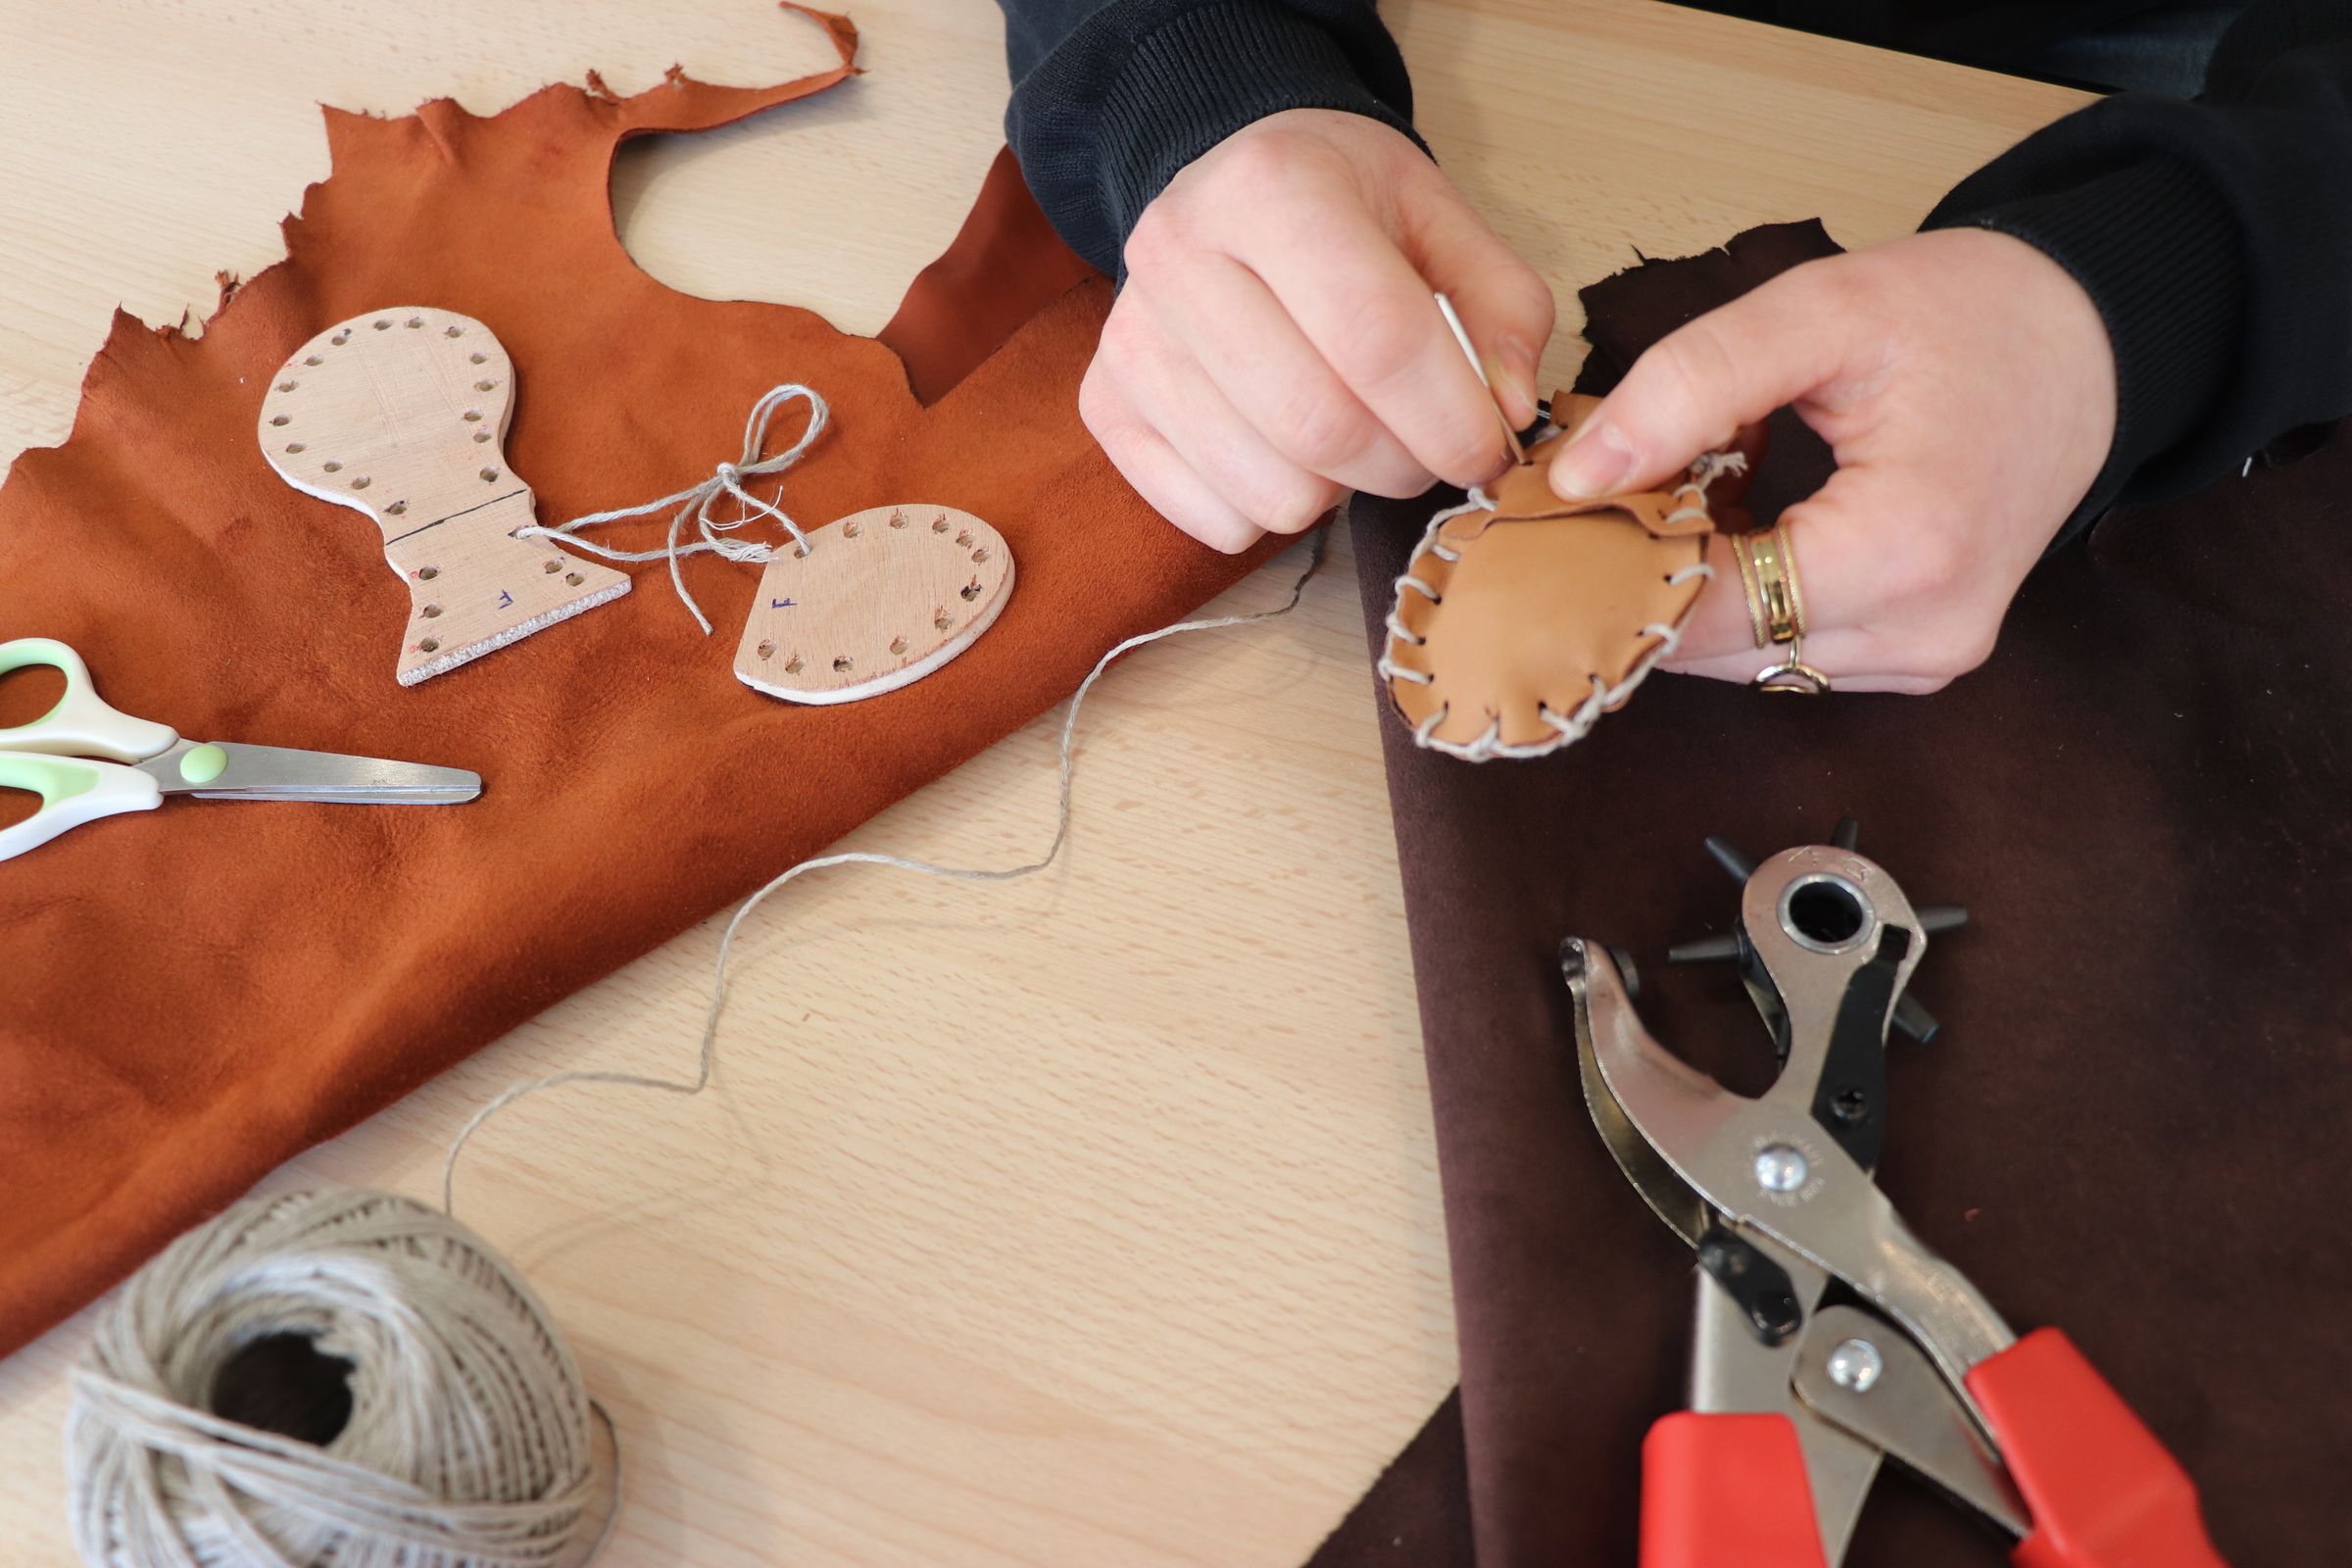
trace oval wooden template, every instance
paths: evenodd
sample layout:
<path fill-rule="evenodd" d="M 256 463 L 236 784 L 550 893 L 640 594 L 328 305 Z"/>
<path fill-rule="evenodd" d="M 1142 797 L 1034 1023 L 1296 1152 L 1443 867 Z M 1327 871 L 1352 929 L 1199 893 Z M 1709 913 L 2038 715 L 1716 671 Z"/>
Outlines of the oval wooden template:
<path fill-rule="evenodd" d="M 941 667 L 968 648 L 997 618 L 1012 591 L 1014 570 L 1009 547 L 993 527 L 968 512 L 939 506 L 903 504 L 862 510 L 808 533 L 808 549 L 785 548 L 766 566 L 736 656 L 734 671 L 748 686 L 785 701 L 820 705 L 858 701 L 906 686 Z"/>

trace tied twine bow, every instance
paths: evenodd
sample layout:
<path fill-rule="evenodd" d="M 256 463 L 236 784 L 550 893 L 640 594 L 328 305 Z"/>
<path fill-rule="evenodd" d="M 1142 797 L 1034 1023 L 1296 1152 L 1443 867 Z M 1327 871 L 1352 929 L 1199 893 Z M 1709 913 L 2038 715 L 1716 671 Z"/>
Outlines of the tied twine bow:
<path fill-rule="evenodd" d="M 760 514 L 781 521 L 801 550 L 808 549 L 808 535 L 777 504 L 760 499 L 743 488 L 744 480 L 780 472 L 795 465 L 819 436 L 828 421 L 829 408 L 822 396 L 804 384 L 788 383 L 771 388 L 753 407 L 747 419 L 741 458 L 718 464 L 710 477 L 686 489 L 636 506 L 586 514 L 553 526 L 531 524 L 514 531 L 516 538 L 544 537 L 616 563 L 666 560 L 674 588 L 707 636 L 714 629 L 683 582 L 677 562 L 686 555 L 710 552 L 735 562 L 763 564 L 775 558 L 776 545 L 725 536 Z M 577 536 L 575 530 L 659 513 L 674 506 L 665 546 L 641 553 L 618 550 Z M 771 457 L 762 457 L 769 426 L 778 412 L 797 399 L 810 405 L 808 425 L 794 445 Z M 735 518 L 719 519 L 711 512 L 725 495 L 739 503 Z M 680 544 L 681 533 L 690 516 L 697 523 L 701 541 Z"/>

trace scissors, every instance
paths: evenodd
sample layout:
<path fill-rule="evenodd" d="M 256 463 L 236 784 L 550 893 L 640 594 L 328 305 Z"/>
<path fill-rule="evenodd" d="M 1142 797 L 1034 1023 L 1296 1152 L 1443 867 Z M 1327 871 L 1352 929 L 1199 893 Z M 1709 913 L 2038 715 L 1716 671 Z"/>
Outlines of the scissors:
<path fill-rule="evenodd" d="M 183 741 L 172 727 L 124 714 L 99 699 L 86 663 L 69 644 L 43 637 L 0 642 L 0 675 L 25 667 L 54 666 L 66 676 L 66 693 L 47 713 L 25 725 L 0 728 L 0 785 L 32 792 L 43 802 L 30 818 L 0 830 L 0 860 L 6 860 L 83 823 L 108 815 L 157 808 L 172 794 L 210 800 L 286 801 L 382 805 L 450 805 L 477 799 L 482 780 L 471 771 L 344 755 L 254 745 Z"/>

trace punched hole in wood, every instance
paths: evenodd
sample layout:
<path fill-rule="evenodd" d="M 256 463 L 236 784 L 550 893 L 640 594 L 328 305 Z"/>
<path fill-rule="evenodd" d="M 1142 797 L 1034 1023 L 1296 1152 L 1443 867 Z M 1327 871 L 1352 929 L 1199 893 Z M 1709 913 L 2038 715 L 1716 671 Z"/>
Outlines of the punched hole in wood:
<path fill-rule="evenodd" d="M 432 638 L 425 638 L 417 645 L 420 652 L 430 654 L 438 652 L 440 647 L 439 640 Z"/>
<path fill-rule="evenodd" d="M 323 471 L 330 473 L 340 472 L 343 466 L 339 461 L 330 460 L 322 465 Z"/>
<path fill-rule="evenodd" d="M 307 450 L 305 443 L 295 442 L 287 445 L 283 450 L 290 455 L 297 455 Z"/>
<path fill-rule="evenodd" d="M 386 509 L 387 514 L 398 516 L 404 514 L 408 510 L 408 503 L 403 500 L 391 503 Z"/>
<path fill-rule="evenodd" d="M 426 565 L 418 568 L 416 574 L 420 580 L 431 580 L 439 576 L 439 567 L 431 565 Z"/>
<path fill-rule="evenodd" d="M 908 647 L 907 639 L 903 636 L 894 638 L 889 645 L 890 651 L 893 655 L 904 655 Z"/>
<path fill-rule="evenodd" d="M 278 383 L 276 388 L 281 392 L 291 392 L 297 389 L 299 384 L 297 381 L 289 379 Z"/>
<path fill-rule="evenodd" d="M 353 489 L 367 489 L 370 483 L 370 478 L 367 475 L 359 475 L 352 481 Z"/>
<path fill-rule="evenodd" d="M 372 323 L 374 329 L 380 331 L 387 330 L 392 324 L 389 319 L 379 318 Z"/>
<path fill-rule="evenodd" d="M 771 641 L 762 641 L 760 645 L 758 651 L 759 656 L 762 661 L 771 660 L 776 651 L 776 645 Z"/>
<path fill-rule="evenodd" d="M 565 573 L 564 579 L 567 584 L 574 586 L 580 585 L 584 580 L 580 573 L 574 571 Z"/>
<path fill-rule="evenodd" d="M 859 536 L 860 528 L 858 524 L 855 522 L 846 523 L 842 531 L 845 538 L 855 538 Z"/>
<path fill-rule="evenodd" d="M 894 511 L 889 521 L 889 526 L 894 529 L 903 529 L 906 525 L 906 520 L 902 512 Z"/>
<path fill-rule="evenodd" d="M 468 355 L 469 363 L 479 365 L 486 363 L 487 356 L 479 351 Z"/>
<path fill-rule="evenodd" d="M 290 416 L 281 414 L 272 416 L 270 422 L 274 426 L 282 427 L 290 422 Z"/>
<path fill-rule="evenodd" d="M 499 477 L 499 470 L 494 467 L 486 466 L 479 471 L 479 477 L 486 482 L 495 482 Z"/>
<path fill-rule="evenodd" d="M 952 618 L 943 611 L 935 615 L 933 623 L 936 630 L 943 631 L 949 630 L 952 624 Z"/>
<path fill-rule="evenodd" d="M 851 671 L 854 666 L 852 660 L 845 656 L 836 658 L 831 665 L 836 673 L 846 673 Z"/>
<path fill-rule="evenodd" d="M 937 516 L 932 524 L 932 530 L 937 533 L 944 533 L 948 531 L 950 525 L 947 517 L 943 514 Z"/>
<path fill-rule="evenodd" d="M 462 417 L 466 422 L 478 422 L 483 416 L 478 410 L 468 409 L 463 413 Z"/>
<path fill-rule="evenodd" d="M 412 317 L 405 322 L 405 326 L 411 329 L 420 328 L 424 324 L 422 318 L 417 317 Z"/>
<path fill-rule="evenodd" d="M 316 367 L 323 364 L 323 357 L 317 355 L 312 355 L 305 358 L 302 363 L 308 367 Z"/>
<path fill-rule="evenodd" d="M 427 604 L 421 609 L 420 613 L 424 618 L 437 618 L 442 612 L 442 607 L 437 604 Z"/>
<path fill-rule="evenodd" d="M 553 574 L 563 569 L 563 562 L 558 559 L 546 561 L 543 564 L 543 571 L 548 574 Z"/>
<path fill-rule="evenodd" d="M 784 666 L 787 673 L 798 673 L 804 668 L 804 662 L 800 657 L 796 655 Z"/>

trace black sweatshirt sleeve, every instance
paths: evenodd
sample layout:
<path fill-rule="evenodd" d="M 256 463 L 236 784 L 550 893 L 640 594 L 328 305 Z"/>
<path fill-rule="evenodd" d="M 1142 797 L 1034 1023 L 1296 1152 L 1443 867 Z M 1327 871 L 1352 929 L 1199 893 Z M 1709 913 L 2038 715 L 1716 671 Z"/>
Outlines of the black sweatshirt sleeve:
<path fill-rule="evenodd" d="M 1362 114 L 1411 135 L 1411 91 L 1401 58 L 1369 0 L 999 0 L 1006 21 L 1008 62 L 1015 86 L 1005 120 L 1008 141 L 1043 211 L 1064 240 L 1085 259 L 1117 275 L 1125 239 L 1143 210 L 1181 169 L 1243 125 L 1288 108 L 1323 108 Z"/>
<path fill-rule="evenodd" d="M 2115 503 L 2174 499 L 2239 467 L 2247 457 L 2288 430 L 2352 413 L 2352 11 L 2339 0 L 2280 0 L 2252 7 L 2218 46 L 2203 97 L 2191 103 L 2132 94 L 2101 101 L 2037 132 L 1957 186 L 1922 227 L 1983 226 L 2018 236 L 2051 256 L 2085 288 L 2102 315 L 2116 355 L 2119 398 L 2116 437 L 2105 466 L 2062 539 Z"/>

